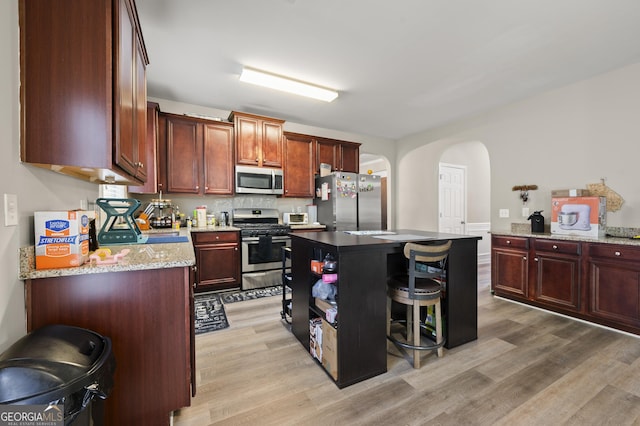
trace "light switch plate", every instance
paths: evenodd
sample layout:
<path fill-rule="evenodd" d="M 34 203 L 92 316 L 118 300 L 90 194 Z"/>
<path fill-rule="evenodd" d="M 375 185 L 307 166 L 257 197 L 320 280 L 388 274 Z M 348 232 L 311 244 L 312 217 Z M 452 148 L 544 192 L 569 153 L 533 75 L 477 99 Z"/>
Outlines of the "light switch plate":
<path fill-rule="evenodd" d="M 5 226 L 18 226 L 18 215 L 17 194 L 8 194 L 4 193 L 4 208 Z"/>
<path fill-rule="evenodd" d="M 509 209 L 500 209 L 499 212 L 499 217 L 502 218 L 508 218 L 509 216 Z"/>
<path fill-rule="evenodd" d="M 522 210 L 522 216 L 525 217 L 529 217 L 530 213 L 530 209 L 527 207 L 523 207 Z"/>

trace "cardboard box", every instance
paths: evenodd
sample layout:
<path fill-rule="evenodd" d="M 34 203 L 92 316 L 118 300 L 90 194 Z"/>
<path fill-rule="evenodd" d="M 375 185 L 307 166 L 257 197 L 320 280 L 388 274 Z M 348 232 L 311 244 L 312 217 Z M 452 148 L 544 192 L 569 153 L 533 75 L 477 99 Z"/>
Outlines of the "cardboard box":
<path fill-rule="evenodd" d="M 322 365 L 327 370 L 334 380 L 338 380 L 337 345 L 337 330 L 326 321 L 322 319 L 322 333 L 323 337 L 322 342 Z"/>
<path fill-rule="evenodd" d="M 322 323 L 322 319 L 318 317 L 314 318 L 309 320 L 310 329 L 310 352 L 313 357 L 317 359 L 321 362 L 322 360 L 322 344 L 323 338 Z"/>
<path fill-rule="evenodd" d="M 562 189 L 558 190 L 551 190 L 551 197 L 581 197 L 590 196 L 589 190 L 585 189 Z"/>
<path fill-rule="evenodd" d="M 587 237 L 599 237 L 604 236 L 606 224 L 606 197 L 552 197 L 551 226 L 550 224 L 551 233 Z"/>
<path fill-rule="evenodd" d="M 43 211 L 34 213 L 35 255 L 36 269 L 44 269 L 74 267 L 82 265 L 87 259 L 89 254 L 89 222 L 94 216 L 94 211 L 71 210 L 73 211 Z"/>

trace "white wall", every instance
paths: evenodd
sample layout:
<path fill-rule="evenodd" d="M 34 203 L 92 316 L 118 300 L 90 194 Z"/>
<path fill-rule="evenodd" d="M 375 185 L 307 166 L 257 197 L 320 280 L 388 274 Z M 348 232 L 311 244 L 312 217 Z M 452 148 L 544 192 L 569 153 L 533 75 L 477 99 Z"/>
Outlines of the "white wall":
<path fill-rule="evenodd" d="M 542 210 L 548 222 L 552 189 L 583 188 L 590 183 L 597 183 L 602 179 L 626 200 L 621 211 L 608 214 L 608 226 L 640 227 L 640 169 L 636 161 L 640 156 L 640 64 L 635 64 L 515 103 L 511 105 L 442 127 L 408 137 L 398 142 L 397 151 L 396 209 L 399 227 L 419 226 L 429 229 L 437 229 L 437 205 L 432 202 L 432 196 L 437 190 L 437 166 L 441 155 L 449 147 L 460 142 L 479 141 L 487 147 L 491 164 L 491 220 L 493 230 L 509 230 L 511 222 L 525 222 L 521 216 L 522 203 L 512 188 L 516 185 L 535 184 L 540 188 L 536 191 L 530 191 L 530 210 Z M 498 218 L 499 208 L 509 208 L 511 215 L 509 219 Z M 422 213 L 418 218 L 414 213 L 418 208 Z"/>
<path fill-rule="evenodd" d="M 17 0 L 0 1 L 0 57 L 4 58 L 0 63 L 0 144 L 2 151 L 0 158 L 0 197 L 6 193 L 18 195 L 19 221 L 18 226 L 4 227 L 4 209 L 0 210 L 0 353 L 26 333 L 26 321 L 24 297 L 24 283 L 18 279 L 19 263 L 18 251 L 21 246 L 33 245 L 33 212 L 39 210 L 76 209 L 80 207 L 80 200 L 96 199 L 98 186 L 20 163 L 19 114 L 19 51 L 18 6 Z"/>

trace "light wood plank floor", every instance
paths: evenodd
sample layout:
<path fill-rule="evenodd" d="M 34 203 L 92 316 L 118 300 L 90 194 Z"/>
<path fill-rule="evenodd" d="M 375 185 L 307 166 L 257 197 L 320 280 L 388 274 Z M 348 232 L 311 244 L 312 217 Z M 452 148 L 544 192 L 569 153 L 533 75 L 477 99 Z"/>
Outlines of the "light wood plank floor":
<path fill-rule="evenodd" d="M 231 325 L 228 329 L 196 336 L 197 392 L 191 406 L 174 413 L 174 426 L 235 425 L 417 425 L 429 424 L 452 425 L 640 425 L 640 339 L 492 297 L 489 291 L 489 267 L 480 267 L 478 293 L 478 340 L 445 352 L 441 359 L 430 353 L 423 354 L 421 370 L 413 370 L 410 361 L 389 343 L 388 373 L 339 390 L 290 332 L 288 326 L 280 320 L 280 297 L 273 297 L 229 304 L 225 308 Z"/>

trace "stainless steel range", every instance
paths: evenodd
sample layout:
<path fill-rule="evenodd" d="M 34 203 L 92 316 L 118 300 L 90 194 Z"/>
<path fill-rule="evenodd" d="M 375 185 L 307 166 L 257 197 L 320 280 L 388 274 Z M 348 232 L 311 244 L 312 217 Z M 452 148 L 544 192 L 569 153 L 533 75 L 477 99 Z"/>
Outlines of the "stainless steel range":
<path fill-rule="evenodd" d="M 277 209 L 255 208 L 242 208 L 233 210 L 233 225 L 241 230 L 242 290 L 282 285 L 282 256 L 281 251 L 282 247 L 289 247 L 292 241 L 288 235 L 291 230 L 289 226 L 278 223 L 279 214 Z"/>

